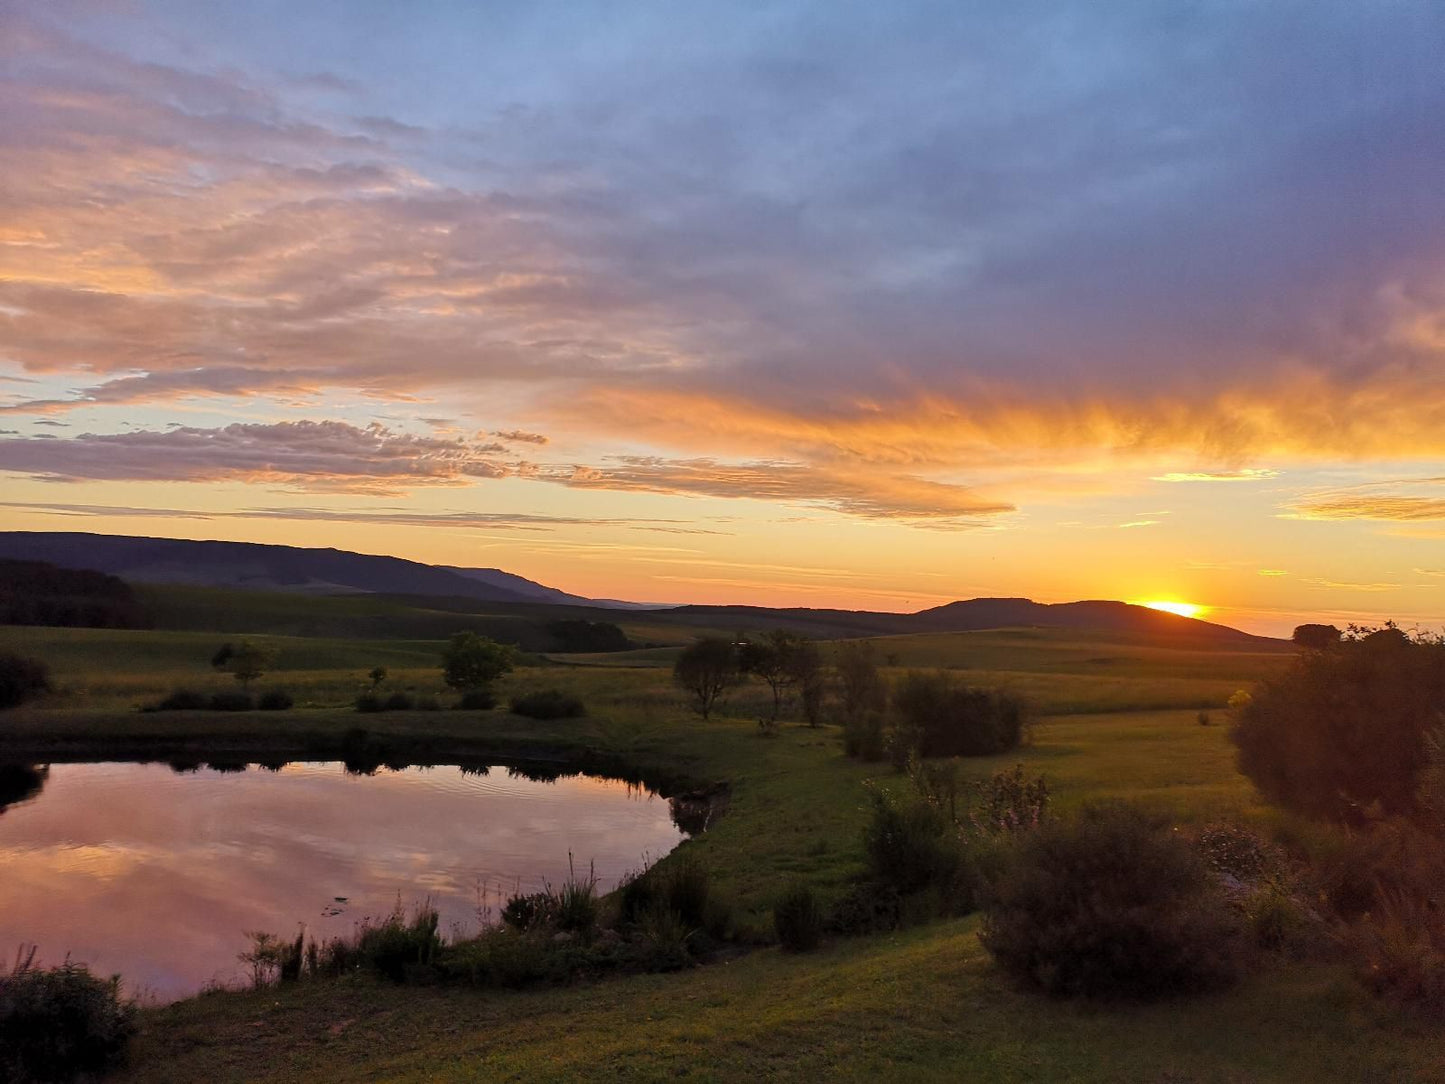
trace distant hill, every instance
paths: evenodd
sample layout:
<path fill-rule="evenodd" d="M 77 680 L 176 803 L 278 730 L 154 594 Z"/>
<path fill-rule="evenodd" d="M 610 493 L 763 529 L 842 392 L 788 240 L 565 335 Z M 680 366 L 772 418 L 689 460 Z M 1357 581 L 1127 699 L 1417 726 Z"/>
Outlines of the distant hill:
<path fill-rule="evenodd" d="M 495 569 L 458 569 L 434 566 L 393 557 L 368 555 L 341 550 L 245 543 L 53 532 L 0 532 L 0 559 L 42 561 L 68 568 L 101 571 L 131 582 L 238 588 L 317 594 L 376 594 L 447 597 L 499 603 L 578 603 L 594 606 L 603 605 Z"/>
<path fill-rule="evenodd" d="M 589 620 L 616 620 L 599 611 L 626 609 L 629 621 L 707 630 L 752 630 L 785 627 L 822 639 L 1032 627 L 1092 630 L 1181 643 L 1243 647 L 1279 643 L 1222 625 L 1121 602 L 1097 600 L 1044 605 L 1024 598 L 976 598 L 909 613 L 827 609 L 697 605 L 663 608 L 579 597 L 500 570 L 435 566 L 388 556 L 372 556 L 347 551 L 218 541 L 200 541 L 77 533 L 0 532 L 0 560 L 38 560 L 69 568 L 94 570 L 139 583 L 325 595 L 382 595 L 424 602 L 431 622 L 449 613 L 490 613 L 513 624 L 541 624 L 564 617 Z M 539 633 L 534 639 L 542 650 L 555 639 Z"/>

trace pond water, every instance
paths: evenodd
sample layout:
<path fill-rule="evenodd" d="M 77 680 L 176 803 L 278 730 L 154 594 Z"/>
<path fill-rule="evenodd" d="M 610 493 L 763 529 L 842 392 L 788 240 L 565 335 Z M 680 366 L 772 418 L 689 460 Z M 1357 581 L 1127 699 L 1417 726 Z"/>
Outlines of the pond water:
<path fill-rule="evenodd" d="M 40 961 L 54 964 L 68 955 L 100 974 L 121 973 L 128 992 L 168 1002 L 213 984 L 238 985 L 246 973 L 235 957 L 249 946 L 248 930 L 294 935 L 300 923 L 317 939 L 352 933 L 360 919 L 384 917 L 400 901 L 408 910 L 429 896 L 447 933 L 475 933 L 483 920 L 495 920 L 506 897 L 567 879 L 570 853 L 579 877 L 594 869 L 600 891 L 608 891 L 627 873 L 667 853 L 683 838 L 666 799 L 619 781 L 574 775 L 543 782 L 503 766 L 467 770 L 438 766 L 351 774 L 339 763 L 293 763 L 274 769 L 176 771 L 165 764 L 95 763 L 0 769 L 0 954 L 11 955 L 22 942 L 38 945 Z"/>

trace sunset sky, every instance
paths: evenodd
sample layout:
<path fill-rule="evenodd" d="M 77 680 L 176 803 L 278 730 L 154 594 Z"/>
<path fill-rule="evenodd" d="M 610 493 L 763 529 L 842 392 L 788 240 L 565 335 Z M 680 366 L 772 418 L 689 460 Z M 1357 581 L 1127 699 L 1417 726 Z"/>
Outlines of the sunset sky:
<path fill-rule="evenodd" d="M 1215 620 L 1266 633 L 1318 618 L 1445 625 L 1445 6 L 1435 2 L 755 3 L 0 0 L 0 529 L 80 530 L 326 546 L 512 571 L 579 594 L 647 600 L 914 609 L 978 595 L 1195 601 Z"/>

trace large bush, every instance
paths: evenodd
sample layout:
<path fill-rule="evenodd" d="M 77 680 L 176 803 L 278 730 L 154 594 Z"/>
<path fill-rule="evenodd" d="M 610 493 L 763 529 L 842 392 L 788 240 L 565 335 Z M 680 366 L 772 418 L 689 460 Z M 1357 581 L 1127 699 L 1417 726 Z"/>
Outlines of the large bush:
<path fill-rule="evenodd" d="M 0 709 L 15 707 L 50 689 L 49 674 L 46 664 L 39 660 L 11 653 L 0 653 Z"/>
<path fill-rule="evenodd" d="M 916 751 L 922 757 L 969 756 L 997 754 L 1018 747 L 1026 722 L 1026 708 L 1021 699 L 1003 691 L 969 687 L 947 672 L 910 672 L 895 691 L 893 699 L 903 731 L 909 735 Z"/>
<path fill-rule="evenodd" d="M 981 941 L 1006 971 L 1055 995 L 1148 999 L 1218 987 L 1238 977 L 1243 941 L 1240 922 L 1216 892 L 1214 882 L 1196 852 L 1161 821 L 1131 806 L 1105 805 L 1084 808 L 1072 821 L 1046 823 L 1022 837 L 1015 858 L 995 879 L 987 906 Z"/>
<path fill-rule="evenodd" d="M 575 696 L 556 689 L 549 689 L 521 696 L 513 697 L 510 703 L 511 713 L 539 720 L 546 720 L 581 717 L 586 715 L 585 704 Z"/>
<path fill-rule="evenodd" d="M 1283 675 L 1266 682 L 1238 706 L 1232 737 L 1238 749 L 1239 767 L 1269 800 L 1307 814 L 1360 824 L 1377 814 L 1409 814 L 1415 812 L 1417 791 L 1429 758 L 1427 736 L 1445 713 L 1445 642 L 1408 638 L 1403 632 L 1391 627 L 1362 633 L 1325 648 L 1302 653 Z"/>
<path fill-rule="evenodd" d="M 940 807 L 927 801 L 897 801 L 880 791 L 873 791 L 873 814 L 864 831 L 865 854 L 872 879 L 907 894 L 930 888 L 949 889 L 957 877 L 962 859 L 957 830 Z"/>
<path fill-rule="evenodd" d="M 134 1005 L 121 997 L 118 979 L 103 980 L 90 974 L 86 967 L 68 962 L 53 968 L 34 967 L 32 955 L 19 959 L 9 972 L 0 974 L 0 1079 L 19 1082 L 67 1080 L 81 1074 L 100 1073 L 120 1062 L 136 1026 Z"/>

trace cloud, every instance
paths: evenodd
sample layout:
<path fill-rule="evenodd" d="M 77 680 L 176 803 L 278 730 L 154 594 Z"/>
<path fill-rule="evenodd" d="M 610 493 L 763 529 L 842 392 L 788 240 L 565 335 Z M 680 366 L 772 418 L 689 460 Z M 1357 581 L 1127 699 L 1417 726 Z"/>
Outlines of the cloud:
<path fill-rule="evenodd" d="M 1265 480 L 1279 476 L 1280 471 L 1266 468 L 1244 468 L 1239 470 L 1188 472 L 1171 472 L 1151 478 L 1152 481 L 1173 482 L 1248 482 Z"/>
<path fill-rule="evenodd" d="M 236 424 L 214 429 L 180 426 L 162 432 L 141 430 L 116 434 L 83 434 L 61 440 L 40 441 L 23 437 L 0 439 L 0 470 L 25 473 L 43 480 L 238 482 L 266 483 L 293 489 L 393 493 L 417 486 L 462 485 L 479 478 L 503 478 L 512 468 L 493 457 L 499 446 L 479 446 L 464 440 L 417 436 L 374 424 L 363 428 L 336 421 L 303 421 L 268 424 Z"/>
<path fill-rule="evenodd" d="M 1289 506 L 1284 514 L 1288 518 L 1311 520 L 1340 520 L 1359 519 L 1404 522 L 1428 521 L 1445 519 L 1445 497 L 1438 494 L 1445 485 L 1445 476 L 1377 482 L 1340 490 L 1319 492 L 1302 497 Z"/>
<path fill-rule="evenodd" d="M 983 497 L 969 487 L 901 475 L 844 474 L 791 462 L 767 461 L 724 463 L 708 458 L 681 460 L 639 456 L 612 456 L 602 466 L 532 467 L 525 474 L 576 488 L 634 491 L 811 504 L 866 518 L 914 520 L 976 520 L 1014 511 L 1014 505 Z"/>
<path fill-rule="evenodd" d="M 541 434 L 518 430 L 497 432 L 493 435 L 500 440 L 510 442 L 517 442 L 538 445 L 545 445 L 549 443 L 549 438 Z"/>
<path fill-rule="evenodd" d="M 205 510 L 74 503 L 30 502 L 0 502 L 0 507 L 65 516 L 219 520 L 236 519 L 280 520 L 462 529 L 548 532 L 565 527 L 613 528 L 670 534 L 725 535 L 731 533 L 691 526 L 687 521 L 602 517 L 596 518 L 497 512 L 447 512 L 427 513 L 394 508 L 325 509 L 301 507 L 260 507 L 235 510 Z"/>
<path fill-rule="evenodd" d="M 507 445 L 447 436 L 419 436 L 375 423 L 361 428 L 338 420 L 237 424 L 216 428 L 174 425 L 163 431 L 137 430 L 114 434 L 85 433 L 66 438 L 0 437 L 0 469 L 48 481 L 146 481 L 262 483 L 295 490 L 395 494 L 419 487 L 471 485 L 478 480 L 517 477 L 582 489 L 662 493 L 811 505 L 852 516 L 965 526 L 1013 510 L 1013 505 L 984 497 L 969 487 L 908 476 L 834 472 L 799 463 L 777 461 L 729 463 L 708 459 L 672 460 L 659 457 L 616 456 L 599 465 L 536 463 L 509 457 Z"/>
<path fill-rule="evenodd" d="M 1257 574 L 1263 577 L 1284 577 L 1289 575 L 1288 570 L 1272 569 L 1266 569 L 1262 568 L 1257 570 Z"/>
<path fill-rule="evenodd" d="M 359 8 L 346 50 L 313 33 L 305 73 L 276 79 L 270 66 L 296 32 L 237 16 L 236 33 L 218 36 L 183 10 L 155 35 L 139 15 L 112 15 L 147 44 L 143 61 L 125 50 L 129 37 L 22 0 L 10 7 L 0 58 L 10 121 L 0 129 L 0 340 L 5 360 L 72 392 L 5 403 L 0 412 L 40 414 L 207 397 L 313 397 L 341 390 L 402 403 L 435 396 L 461 417 L 506 397 L 530 423 L 589 441 L 598 476 L 551 466 L 536 475 L 565 484 L 779 500 L 924 523 L 997 514 L 1012 504 L 942 480 L 978 469 L 1106 470 L 1121 463 L 1198 462 L 1216 469 L 1163 473 L 1161 481 L 1254 481 L 1276 476 L 1253 462 L 1441 458 L 1445 449 L 1445 248 L 1430 224 L 1445 217 L 1445 82 L 1436 76 L 1442 26 L 1403 7 L 1373 8 L 1363 35 L 1357 5 L 1264 6 L 1173 21 L 1140 4 L 1093 17 L 1006 7 L 837 13 L 822 36 L 808 5 L 696 15 L 696 24 L 617 13 L 600 36 L 538 4 L 497 34 L 467 33 L 435 19 L 397 25 Z M 457 458 L 513 470 L 506 456 L 469 445 L 463 453 L 403 451 L 394 476 L 363 453 L 359 476 L 279 468 L 283 485 L 364 484 L 378 469 L 397 486 L 473 477 Z M 103 434 L 57 453 L 77 477 L 104 470 Z M 159 469 L 136 442 L 108 449 L 136 472 Z M 663 453 L 647 465 L 602 456 L 641 447 Z M 1347 62 L 1372 89 L 1354 94 L 1337 76 Z M 438 58 L 396 81 L 397 56 Z M 260 478 L 243 460 L 213 477 Z M 1069 65 L 1040 61 L 1066 41 Z M 539 444 L 515 429 L 495 439 Z M 1262 43 L 1290 40 L 1288 57 Z"/>

